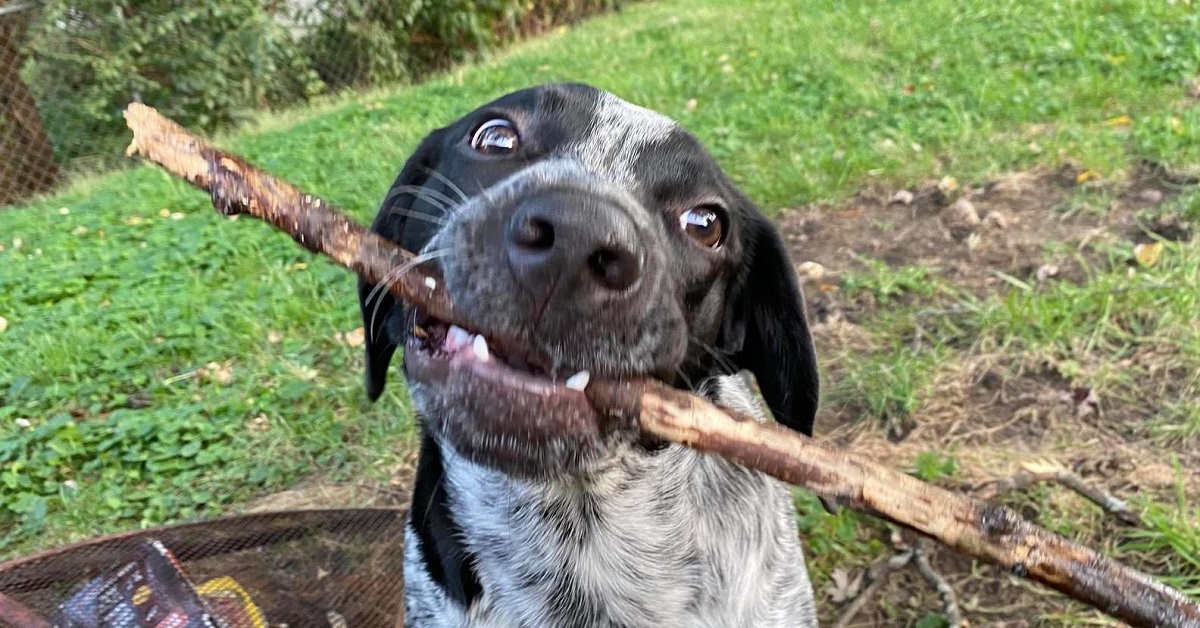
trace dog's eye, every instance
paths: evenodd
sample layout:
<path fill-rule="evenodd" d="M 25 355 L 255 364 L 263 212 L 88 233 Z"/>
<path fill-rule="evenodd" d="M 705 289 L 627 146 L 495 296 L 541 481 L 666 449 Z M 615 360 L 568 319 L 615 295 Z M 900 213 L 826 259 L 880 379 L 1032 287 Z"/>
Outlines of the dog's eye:
<path fill-rule="evenodd" d="M 719 209 L 707 206 L 700 206 L 686 211 L 680 214 L 680 227 L 687 235 L 702 245 L 714 249 L 720 248 L 724 241 L 725 229 L 723 212 Z"/>
<path fill-rule="evenodd" d="M 514 126 L 510 121 L 503 119 L 494 119 L 486 122 L 475 131 L 471 141 L 471 147 L 478 152 L 486 154 L 505 154 L 516 150 L 519 144 L 519 136 Z"/>

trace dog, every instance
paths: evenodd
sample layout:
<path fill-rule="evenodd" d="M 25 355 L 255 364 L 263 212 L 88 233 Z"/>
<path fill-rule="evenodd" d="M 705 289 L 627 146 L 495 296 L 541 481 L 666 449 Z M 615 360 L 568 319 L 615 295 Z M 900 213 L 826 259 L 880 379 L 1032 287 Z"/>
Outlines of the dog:
<path fill-rule="evenodd" d="M 591 380 L 651 377 L 764 420 L 766 415 L 744 375 L 752 372 L 774 421 L 811 435 L 818 401 L 818 367 L 796 276 L 778 231 L 733 184 L 695 137 L 668 118 L 586 85 L 553 83 L 508 94 L 429 134 L 403 166 L 370 229 L 438 269 L 451 300 L 472 324 L 465 330 L 395 301 L 382 282 L 358 286 L 366 336 L 366 389 L 372 401 L 381 394 L 393 353 L 403 346 L 403 366 L 422 436 L 405 544 L 406 625 L 416 628 L 483 627 L 788 627 L 816 625 L 814 604 L 788 487 L 769 477 L 678 445 L 643 440 L 630 429 L 588 432 L 592 412 L 584 393 Z"/>

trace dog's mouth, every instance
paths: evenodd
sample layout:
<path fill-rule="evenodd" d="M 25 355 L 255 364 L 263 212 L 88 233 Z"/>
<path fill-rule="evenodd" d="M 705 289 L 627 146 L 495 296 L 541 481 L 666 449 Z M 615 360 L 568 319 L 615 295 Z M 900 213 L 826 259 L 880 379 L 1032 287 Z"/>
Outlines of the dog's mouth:
<path fill-rule="evenodd" d="M 588 370 L 577 370 L 564 377 L 557 375 L 567 369 L 555 369 L 556 374 L 552 374 L 548 365 L 549 361 L 533 352 L 507 347 L 488 341 L 485 335 L 473 333 L 463 328 L 432 317 L 418 310 L 410 333 L 409 349 L 425 355 L 430 360 L 448 362 L 470 369 L 478 376 L 501 383 L 521 391 L 542 394 L 573 394 L 581 397 L 592 376 Z"/>
<path fill-rule="evenodd" d="M 473 457 L 483 457 L 490 463 L 545 466 L 547 455 L 577 457 L 602 441 L 601 421 L 584 394 L 592 375 L 586 369 L 563 374 L 566 369 L 551 369 L 546 359 L 532 351 L 488 341 L 487 337 L 416 311 L 403 355 L 409 380 L 430 387 L 424 396 L 436 407 L 428 408 L 428 418 L 438 422 L 434 427 L 450 437 L 457 449 Z"/>

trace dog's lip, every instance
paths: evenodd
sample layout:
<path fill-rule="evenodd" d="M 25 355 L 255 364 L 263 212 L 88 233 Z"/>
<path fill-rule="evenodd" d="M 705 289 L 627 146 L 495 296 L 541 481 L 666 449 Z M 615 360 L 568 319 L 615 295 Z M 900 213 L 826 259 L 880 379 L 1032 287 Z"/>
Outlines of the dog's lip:
<path fill-rule="evenodd" d="M 493 353 L 485 337 L 417 314 L 421 323 L 409 334 L 404 355 L 406 375 L 416 382 L 437 387 L 437 394 L 446 402 L 473 410 L 470 425 L 452 424 L 442 428 L 459 434 L 461 441 L 477 441 L 479 437 L 492 444 L 489 454 L 509 456 L 502 451 L 506 447 L 535 446 L 568 440 L 580 445 L 595 445 L 602 437 L 602 422 L 584 393 L 590 374 L 582 370 L 567 378 L 552 378 L 533 364 L 527 373 L 506 363 L 500 356 Z M 489 348 L 481 353 L 478 342 Z"/>

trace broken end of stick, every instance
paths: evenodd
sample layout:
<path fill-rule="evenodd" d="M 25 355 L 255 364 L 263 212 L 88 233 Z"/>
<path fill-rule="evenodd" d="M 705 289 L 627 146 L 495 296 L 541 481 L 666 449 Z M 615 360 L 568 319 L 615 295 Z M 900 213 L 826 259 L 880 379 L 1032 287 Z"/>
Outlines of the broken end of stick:
<path fill-rule="evenodd" d="M 133 137 L 125 152 L 128 157 L 141 156 L 196 185 L 205 187 L 208 179 L 209 166 L 201 144 L 181 126 L 163 116 L 152 107 L 137 102 L 128 104 L 123 114 L 127 125 L 133 133 Z"/>

